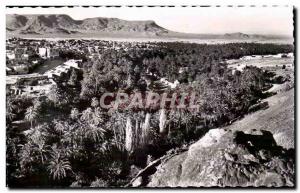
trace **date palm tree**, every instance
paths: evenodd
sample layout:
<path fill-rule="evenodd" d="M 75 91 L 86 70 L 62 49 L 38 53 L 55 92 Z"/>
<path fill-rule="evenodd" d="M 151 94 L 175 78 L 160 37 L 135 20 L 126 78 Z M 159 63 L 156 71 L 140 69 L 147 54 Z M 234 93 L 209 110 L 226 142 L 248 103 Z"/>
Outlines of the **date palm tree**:
<path fill-rule="evenodd" d="M 103 139 L 105 132 L 105 130 L 103 128 L 95 126 L 96 125 L 87 125 L 89 126 L 85 127 L 85 138 L 88 139 L 92 140 L 94 142 L 98 142 L 102 139 Z"/>
<path fill-rule="evenodd" d="M 25 115 L 25 119 L 29 121 L 30 121 L 31 127 L 32 129 L 33 123 L 32 125 L 34 119 L 35 120 L 37 118 L 38 114 L 36 110 L 32 105 L 31 107 L 27 108 Z"/>
<path fill-rule="evenodd" d="M 12 119 L 16 116 L 13 112 L 15 108 L 15 104 L 14 106 L 11 100 L 7 100 L 6 105 L 6 116 L 7 120 L 12 121 Z"/>
<path fill-rule="evenodd" d="M 67 175 L 67 171 L 72 172 L 72 170 L 69 160 L 65 158 L 64 157 L 61 152 L 52 151 L 50 155 L 50 160 L 49 164 L 47 168 L 52 176 L 53 179 L 55 180 L 59 180 L 65 178 Z"/>
<path fill-rule="evenodd" d="M 47 159 L 47 155 L 49 152 L 49 145 L 46 145 L 45 140 L 41 139 L 38 140 L 34 142 L 36 143 L 32 144 L 35 146 L 33 146 L 35 151 L 37 151 L 40 156 L 41 162 L 43 164 L 45 163 L 43 162 Z"/>
<path fill-rule="evenodd" d="M 71 110 L 70 117 L 75 120 L 79 117 L 80 113 L 78 109 L 76 108 L 74 108 Z"/>
<path fill-rule="evenodd" d="M 47 133 L 46 130 L 46 125 L 39 125 L 26 131 L 23 133 L 27 136 L 28 140 L 32 146 L 32 150 L 36 152 L 37 152 L 38 155 L 40 155 L 40 159 L 43 165 L 44 163 L 44 161 L 49 153 L 49 145 L 46 144 Z"/>
<path fill-rule="evenodd" d="M 64 126 L 63 133 L 61 137 L 61 142 L 66 145 L 69 146 L 70 150 L 73 151 L 75 147 L 76 148 L 78 144 L 76 144 L 76 140 L 78 136 L 76 136 L 77 134 L 76 130 L 78 129 L 78 123 L 70 124 L 67 122 L 62 126 Z"/>
<path fill-rule="evenodd" d="M 91 106 L 95 108 L 98 106 L 99 106 L 99 100 L 95 97 L 92 98 Z"/>
<path fill-rule="evenodd" d="M 90 108 L 88 108 L 82 112 L 81 118 L 79 118 L 83 121 L 88 122 L 92 120 L 93 112 L 92 108 L 88 107 Z"/>
<path fill-rule="evenodd" d="M 94 110 L 92 118 L 92 124 L 97 125 L 97 126 L 102 124 L 103 122 L 104 124 L 104 114 L 99 107 L 96 107 Z"/>
<path fill-rule="evenodd" d="M 24 173 L 32 172 L 33 168 L 33 164 L 35 161 L 34 150 L 33 152 L 32 143 L 30 142 L 23 145 L 19 145 L 20 147 L 20 153 L 19 151 L 18 156 L 21 172 Z"/>
<path fill-rule="evenodd" d="M 126 125 L 128 117 L 125 113 L 121 113 L 117 111 L 113 112 L 111 112 L 110 117 L 110 118 L 107 124 L 107 128 L 111 130 L 112 131 L 114 136 L 113 138 L 113 142 L 116 146 L 119 149 L 123 151 L 125 147 L 126 129 Z"/>

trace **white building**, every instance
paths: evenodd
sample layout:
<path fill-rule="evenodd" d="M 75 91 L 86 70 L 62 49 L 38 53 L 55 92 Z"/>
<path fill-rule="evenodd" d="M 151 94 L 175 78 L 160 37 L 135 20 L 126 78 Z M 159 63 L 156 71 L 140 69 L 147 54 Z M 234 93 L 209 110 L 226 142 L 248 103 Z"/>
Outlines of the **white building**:
<path fill-rule="evenodd" d="M 38 54 L 39 52 L 40 57 L 45 58 L 51 58 L 58 57 L 59 55 L 59 51 L 57 49 L 53 49 L 46 47 L 42 47 L 38 49 Z"/>
<path fill-rule="evenodd" d="M 161 82 L 163 83 L 167 86 L 171 87 L 173 90 L 175 88 L 180 84 L 178 80 L 175 80 L 174 83 L 170 82 L 165 78 L 161 78 L 160 81 Z"/>
<path fill-rule="evenodd" d="M 6 57 L 10 60 L 14 60 L 16 57 L 15 53 L 11 51 L 7 52 L 9 51 L 6 52 Z"/>
<path fill-rule="evenodd" d="M 18 74 L 24 74 L 28 73 L 29 70 L 27 65 L 23 64 L 19 64 L 15 66 L 13 66 L 14 71 Z"/>
<path fill-rule="evenodd" d="M 47 48 L 38 48 L 38 52 L 40 56 L 40 57 L 45 58 L 47 58 Z"/>
<path fill-rule="evenodd" d="M 48 76 L 48 78 L 53 78 L 53 75 L 60 76 L 61 76 L 62 73 L 66 73 L 72 68 L 80 69 L 79 68 L 78 62 L 82 62 L 82 60 L 74 60 L 72 59 L 67 61 L 61 65 L 44 73 L 44 75 Z"/>

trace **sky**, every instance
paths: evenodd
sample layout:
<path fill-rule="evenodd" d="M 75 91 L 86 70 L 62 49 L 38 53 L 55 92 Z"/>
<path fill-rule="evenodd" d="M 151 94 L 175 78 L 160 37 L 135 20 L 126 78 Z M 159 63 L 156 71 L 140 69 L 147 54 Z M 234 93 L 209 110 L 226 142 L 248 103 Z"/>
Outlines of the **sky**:
<path fill-rule="evenodd" d="M 80 7 L 70 8 L 31 8 L 27 7 L 23 8 L 6 8 L 6 14 L 66 14 L 77 20 L 94 17 L 111 17 L 128 20 L 154 20 L 159 25 L 165 28 L 173 31 L 189 33 L 210 34 L 217 34 L 241 32 L 251 34 L 285 35 L 292 36 L 293 34 L 293 9 L 291 6 L 287 7 L 281 6 L 283 7 L 184 7 L 162 8 L 158 7 L 152 8 L 145 7 L 139 8 L 131 8 L 127 7 L 117 8 L 113 7 L 109 8 L 103 7 L 95 8 L 91 7 L 87 8 Z"/>

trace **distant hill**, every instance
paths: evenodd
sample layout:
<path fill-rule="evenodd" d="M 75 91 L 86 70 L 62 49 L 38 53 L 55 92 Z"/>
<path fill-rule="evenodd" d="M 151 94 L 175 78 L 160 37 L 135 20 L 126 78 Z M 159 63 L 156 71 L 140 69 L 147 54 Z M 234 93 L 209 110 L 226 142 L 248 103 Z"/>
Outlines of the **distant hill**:
<path fill-rule="evenodd" d="M 226 38 L 241 39 L 247 39 L 251 38 L 260 39 L 265 38 L 267 37 L 263 35 L 251 34 L 246 34 L 238 32 L 239 33 L 228 33 L 224 34 L 225 39 Z"/>

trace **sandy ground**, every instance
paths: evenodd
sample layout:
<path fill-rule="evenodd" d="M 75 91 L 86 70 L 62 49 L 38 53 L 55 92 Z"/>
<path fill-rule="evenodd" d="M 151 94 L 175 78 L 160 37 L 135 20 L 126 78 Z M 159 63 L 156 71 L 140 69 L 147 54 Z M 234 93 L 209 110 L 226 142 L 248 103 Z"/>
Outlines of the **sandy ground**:
<path fill-rule="evenodd" d="M 230 68 L 234 68 L 239 70 L 242 71 L 244 67 L 249 66 L 255 66 L 261 68 L 282 68 L 283 64 L 284 65 L 289 69 L 293 69 L 294 68 L 293 63 L 294 58 L 293 57 L 289 58 L 279 58 L 271 57 L 269 58 L 256 59 L 246 60 L 245 59 L 229 60 L 226 62 L 230 65 L 227 66 Z"/>
<path fill-rule="evenodd" d="M 236 43 L 262 43 L 285 44 L 293 44 L 293 38 L 283 39 L 276 39 L 272 38 L 258 39 L 249 38 L 247 39 L 239 38 L 233 39 L 235 38 L 220 38 L 198 37 L 193 37 L 185 36 L 181 37 L 164 35 L 162 36 L 149 36 L 141 34 L 129 33 L 122 33 L 124 34 L 116 33 L 110 33 L 106 33 L 94 34 L 93 33 L 83 34 L 71 34 L 73 35 L 65 34 L 46 34 L 42 35 L 24 34 L 15 34 L 11 33 L 7 34 L 6 39 L 16 37 L 27 39 L 39 39 L 56 40 L 79 39 L 83 39 L 92 40 L 90 39 L 99 40 L 113 41 L 130 42 L 183 42 L 187 43 L 208 44 L 215 44 Z"/>

